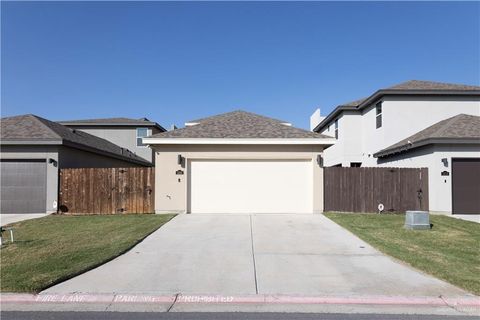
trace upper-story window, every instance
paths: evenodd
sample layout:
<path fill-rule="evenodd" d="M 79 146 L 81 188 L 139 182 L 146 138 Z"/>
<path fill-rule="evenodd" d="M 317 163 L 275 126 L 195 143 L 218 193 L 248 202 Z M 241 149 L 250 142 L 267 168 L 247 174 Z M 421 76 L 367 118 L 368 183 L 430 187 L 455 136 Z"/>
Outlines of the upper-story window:
<path fill-rule="evenodd" d="M 335 133 L 335 138 L 338 139 L 338 119 L 336 119 L 334 123 Z"/>
<path fill-rule="evenodd" d="M 148 136 L 148 129 L 146 128 L 137 128 L 136 131 L 136 145 L 139 146 L 145 146 L 142 141 L 142 138 Z"/>
<path fill-rule="evenodd" d="M 376 128 L 380 128 L 382 125 L 382 102 L 378 102 L 376 105 Z"/>

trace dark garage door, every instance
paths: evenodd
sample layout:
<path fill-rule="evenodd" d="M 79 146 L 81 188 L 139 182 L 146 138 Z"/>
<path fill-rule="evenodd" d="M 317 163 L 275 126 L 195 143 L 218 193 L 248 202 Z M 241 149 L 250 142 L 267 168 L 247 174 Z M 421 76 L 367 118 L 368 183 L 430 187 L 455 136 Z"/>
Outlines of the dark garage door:
<path fill-rule="evenodd" d="M 0 213 L 44 213 L 46 210 L 46 161 L 24 160 L 3 160 L 0 162 L 1 172 L 1 186 Z"/>
<path fill-rule="evenodd" d="M 452 159 L 452 190 L 453 214 L 480 214 L 480 158 L 474 158 L 470 159 Z"/>

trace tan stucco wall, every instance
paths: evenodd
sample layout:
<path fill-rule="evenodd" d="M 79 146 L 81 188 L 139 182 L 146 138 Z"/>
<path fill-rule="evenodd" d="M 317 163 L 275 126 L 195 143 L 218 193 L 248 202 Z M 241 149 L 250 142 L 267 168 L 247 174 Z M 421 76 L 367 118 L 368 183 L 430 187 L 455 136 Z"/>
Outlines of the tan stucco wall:
<path fill-rule="evenodd" d="M 323 146 L 315 145 L 157 145 L 152 147 L 154 148 L 156 161 L 155 174 L 155 208 L 157 213 L 178 212 L 187 212 L 188 161 L 194 159 L 308 159 L 312 161 L 313 189 L 313 211 L 316 213 L 323 212 L 323 170 L 316 162 L 317 155 L 323 153 Z M 178 155 L 180 154 L 186 158 L 184 167 L 178 164 Z M 185 174 L 181 175 L 175 174 L 177 170 L 183 170 Z"/>

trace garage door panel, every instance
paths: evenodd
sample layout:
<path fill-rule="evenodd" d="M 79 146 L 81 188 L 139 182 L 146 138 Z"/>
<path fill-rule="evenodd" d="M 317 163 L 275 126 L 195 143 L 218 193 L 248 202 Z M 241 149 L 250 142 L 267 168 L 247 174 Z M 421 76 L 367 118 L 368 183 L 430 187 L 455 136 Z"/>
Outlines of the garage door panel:
<path fill-rule="evenodd" d="M 312 192 L 313 186 L 311 161 L 296 161 L 290 160 L 286 161 L 258 160 L 230 160 L 202 161 L 190 162 L 190 212 L 195 213 L 312 213 L 313 197 Z"/>
<path fill-rule="evenodd" d="M 453 205 L 452 212 L 455 214 L 480 214 L 480 159 L 476 158 L 466 159 L 452 159 L 452 199 Z"/>
<path fill-rule="evenodd" d="M 0 161 L 1 173 L 1 186 L 0 209 L 0 213 L 41 213 L 46 211 L 46 161 L 4 161 Z"/>

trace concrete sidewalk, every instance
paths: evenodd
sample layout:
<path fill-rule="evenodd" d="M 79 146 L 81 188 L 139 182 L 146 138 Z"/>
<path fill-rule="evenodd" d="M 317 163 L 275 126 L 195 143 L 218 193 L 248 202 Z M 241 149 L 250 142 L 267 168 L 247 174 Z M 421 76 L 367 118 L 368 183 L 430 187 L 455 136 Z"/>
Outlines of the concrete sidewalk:
<path fill-rule="evenodd" d="M 248 295 L 265 294 L 269 295 L 354 296 L 398 296 L 445 297 L 449 298 L 472 297 L 468 293 L 445 282 L 415 270 L 384 255 L 322 215 L 279 214 L 275 215 L 226 215 L 193 214 L 178 216 L 143 241 L 129 252 L 100 267 L 48 289 L 43 293 L 76 293 L 181 294 Z"/>
<path fill-rule="evenodd" d="M 33 213 L 26 213 L 22 214 L 0 214 L 0 225 L 3 226 L 9 224 L 26 220 L 44 217 L 49 215 L 50 214 L 42 213 L 37 214 Z"/>

